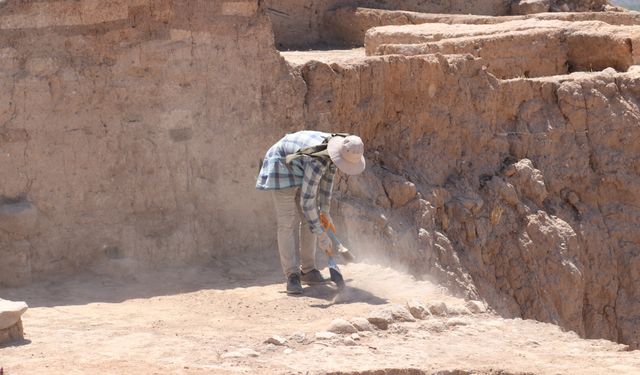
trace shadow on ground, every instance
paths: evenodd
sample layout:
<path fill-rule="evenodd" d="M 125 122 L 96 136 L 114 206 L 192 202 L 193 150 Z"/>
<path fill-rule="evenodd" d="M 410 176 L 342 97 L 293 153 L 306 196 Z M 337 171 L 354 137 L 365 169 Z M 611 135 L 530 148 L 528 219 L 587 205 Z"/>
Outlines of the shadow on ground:
<path fill-rule="evenodd" d="M 108 274 L 98 274 L 89 272 L 40 282 L 35 282 L 25 287 L 0 289 L 0 298 L 12 300 L 26 301 L 31 308 L 73 305 L 83 305 L 93 303 L 119 303 L 125 300 L 190 293 L 202 290 L 224 290 L 275 285 L 281 285 L 283 293 L 285 287 L 284 278 L 277 260 L 252 256 L 243 256 L 226 259 L 214 259 L 206 265 L 189 267 Z M 365 290 L 349 287 L 339 294 L 334 284 L 305 287 L 303 296 L 312 299 L 323 300 L 325 304 L 312 304 L 311 307 L 326 308 L 337 303 L 365 303 L 375 305 L 385 304 L 387 301 Z M 324 264 L 319 260 L 318 265 Z"/>
<path fill-rule="evenodd" d="M 336 287 L 331 284 L 326 285 L 320 285 L 304 289 L 304 297 L 314 298 L 326 301 L 328 303 L 320 304 L 311 304 L 310 307 L 321 308 L 328 308 L 336 304 L 341 304 L 364 303 L 372 305 L 380 305 L 388 303 L 387 299 L 379 297 L 368 291 L 356 287 L 346 286 L 343 290 L 339 291 Z M 350 280 L 346 280 L 347 284 Z"/>
<path fill-rule="evenodd" d="M 0 349 L 12 347 L 16 347 L 25 346 L 31 344 L 32 341 L 27 339 L 20 339 L 22 340 L 13 341 L 1 344 L 0 345 Z"/>

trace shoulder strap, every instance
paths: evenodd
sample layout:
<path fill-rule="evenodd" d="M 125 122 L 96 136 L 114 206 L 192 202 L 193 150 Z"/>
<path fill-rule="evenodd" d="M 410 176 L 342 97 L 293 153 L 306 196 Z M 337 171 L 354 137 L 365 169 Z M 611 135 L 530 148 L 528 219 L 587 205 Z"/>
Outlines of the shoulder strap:
<path fill-rule="evenodd" d="M 313 157 L 328 157 L 329 155 L 327 149 L 329 140 L 334 137 L 338 136 L 345 137 L 350 135 L 346 133 L 331 133 L 331 135 L 324 140 L 321 144 L 304 148 L 299 150 L 293 154 L 287 155 L 285 160 L 285 164 L 290 168 L 291 163 L 295 160 L 305 155 Z"/>

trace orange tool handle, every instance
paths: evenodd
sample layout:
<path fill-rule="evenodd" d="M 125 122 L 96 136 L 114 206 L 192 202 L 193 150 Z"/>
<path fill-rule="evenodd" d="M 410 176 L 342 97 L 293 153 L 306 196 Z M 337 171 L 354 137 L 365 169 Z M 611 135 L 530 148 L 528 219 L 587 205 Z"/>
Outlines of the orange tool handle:
<path fill-rule="evenodd" d="M 335 235 L 336 230 L 335 227 L 326 214 L 322 212 L 320 212 L 320 220 L 323 227 L 327 233 L 330 229 Z"/>

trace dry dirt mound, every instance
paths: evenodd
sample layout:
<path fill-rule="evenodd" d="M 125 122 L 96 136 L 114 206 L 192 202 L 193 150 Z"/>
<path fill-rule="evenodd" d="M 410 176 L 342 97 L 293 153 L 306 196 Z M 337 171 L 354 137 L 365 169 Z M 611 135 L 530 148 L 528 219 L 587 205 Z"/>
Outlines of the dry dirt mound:
<path fill-rule="evenodd" d="M 191 374 L 246 373 L 437 374 L 600 374 L 604 373 L 633 374 L 640 364 L 640 360 L 623 346 L 601 340 L 583 340 L 573 333 L 564 333 L 555 326 L 533 321 L 503 319 L 485 310 L 484 305 L 449 296 L 439 287 L 427 281 L 418 281 L 403 273 L 375 265 L 355 264 L 343 267 L 348 283 L 348 293 L 335 304 L 335 289 L 330 286 L 306 287 L 303 297 L 288 297 L 284 292 L 280 274 L 249 260 L 236 259 L 231 263 L 220 263 L 221 268 L 201 268 L 142 275 L 128 282 L 87 276 L 4 291 L 9 297 L 22 296 L 32 307 L 25 315 L 26 341 L 0 349 L 0 365 L 8 375 L 43 373 L 85 374 L 162 373 Z M 420 319 L 412 318 L 406 307 L 408 301 Z M 386 329 L 375 328 L 366 318 L 380 327 L 383 320 L 389 321 Z"/>

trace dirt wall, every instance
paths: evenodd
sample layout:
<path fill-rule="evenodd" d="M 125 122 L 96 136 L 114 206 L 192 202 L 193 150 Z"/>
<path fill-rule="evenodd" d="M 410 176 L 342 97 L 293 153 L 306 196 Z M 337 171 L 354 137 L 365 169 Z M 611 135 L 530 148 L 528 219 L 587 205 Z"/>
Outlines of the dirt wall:
<path fill-rule="evenodd" d="M 580 73 L 569 76 L 534 79 L 497 80 L 474 58 L 434 55 L 419 57 L 385 56 L 360 62 L 328 65 L 312 61 L 301 69 L 309 88 L 305 116 L 308 127 L 328 129 L 340 126 L 363 135 L 374 165 L 363 177 L 340 182 L 340 190 L 352 200 L 340 204 L 354 248 L 366 252 L 367 247 L 387 249 L 386 255 L 412 265 L 415 271 L 435 276 L 471 296 L 481 295 L 503 314 L 556 323 L 591 338 L 607 338 L 637 346 L 639 309 L 636 247 L 640 244 L 634 229 L 639 215 L 633 202 L 639 199 L 636 164 L 640 95 L 640 76 L 637 69 L 629 73 Z"/>
<path fill-rule="evenodd" d="M 504 16 L 512 14 L 521 14 L 522 11 L 515 12 L 513 5 L 517 0 L 455 0 L 449 1 L 433 0 L 283 0 L 264 0 L 264 6 L 273 24 L 276 43 L 279 49 L 303 49 L 316 48 L 335 44 L 334 25 L 331 19 L 326 19 L 328 12 L 344 7 L 363 7 L 380 9 L 410 11 L 426 13 L 449 14 L 462 14 L 496 16 Z M 547 8 L 534 7 L 540 12 L 576 12 L 601 11 L 605 9 L 606 0 L 553 0 L 544 2 Z"/>
<path fill-rule="evenodd" d="M 320 45 L 331 43 L 331 30 L 325 24 L 324 18 L 327 11 L 346 6 L 359 6 L 384 9 L 391 9 L 433 13 L 473 14 L 492 15 L 505 15 L 509 13 L 510 5 L 510 0 L 476 0 L 470 1 L 456 0 L 452 1 L 386 0 L 269 0 L 264 0 L 265 8 L 273 23 L 276 44 L 282 49 L 303 49 Z"/>
<path fill-rule="evenodd" d="M 163 266 L 206 261 L 220 254 L 271 249 L 270 216 L 261 214 L 271 209 L 269 197 L 254 190 L 259 160 L 267 147 L 300 118 L 291 74 L 275 50 L 269 20 L 258 8 L 258 1 L 135 1 L 8 1 L 0 10 L 0 155 L 0 285 L 15 284 L 93 267 L 104 272 L 123 270 L 132 274 L 139 265 Z"/>

